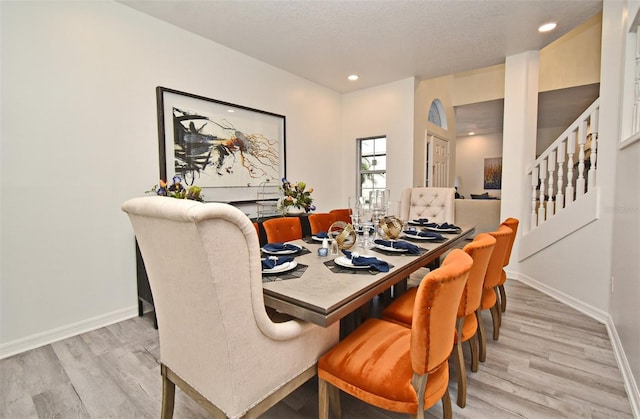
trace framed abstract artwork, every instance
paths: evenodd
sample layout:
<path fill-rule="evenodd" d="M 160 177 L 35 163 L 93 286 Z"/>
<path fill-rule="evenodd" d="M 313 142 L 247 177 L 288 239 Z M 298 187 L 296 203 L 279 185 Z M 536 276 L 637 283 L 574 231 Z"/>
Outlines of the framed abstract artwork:
<path fill-rule="evenodd" d="M 186 185 L 196 185 L 202 188 L 205 201 L 235 202 L 255 200 L 258 192 L 264 184 L 279 185 L 281 178 L 286 177 L 285 143 L 286 121 L 285 116 L 158 86 L 156 89 L 160 170 L 160 179 L 169 181 L 178 174 Z"/>
<path fill-rule="evenodd" d="M 502 158 L 501 157 L 497 158 L 484 158 L 484 189 L 501 189 L 502 162 Z"/>

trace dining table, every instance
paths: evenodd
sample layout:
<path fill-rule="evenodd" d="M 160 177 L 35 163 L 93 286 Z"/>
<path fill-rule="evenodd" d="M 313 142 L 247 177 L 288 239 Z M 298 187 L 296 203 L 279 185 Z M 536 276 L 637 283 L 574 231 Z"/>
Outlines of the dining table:
<path fill-rule="evenodd" d="M 324 256 L 318 255 L 318 248 L 322 247 L 322 242 L 311 237 L 289 242 L 300 247 L 300 251 L 294 253 L 295 268 L 280 272 L 263 274 L 263 293 L 265 305 L 279 312 L 325 327 L 343 319 L 395 285 L 403 285 L 411 273 L 438 260 L 444 253 L 456 247 L 460 247 L 475 233 L 475 227 L 462 225 L 457 233 L 442 233 L 442 240 L 411 240 L 419 249 L 419 253 L 415 254 L 382 246 L 369 249 L 360 247 L 349 249 L 363 256 L 375 257 L 389 263 L 389 272 L 382 272 L 366 267 L 347 267 L 342 261 L 343 254 Z M 401 236 L 399 240 L 409 240 Z"/>

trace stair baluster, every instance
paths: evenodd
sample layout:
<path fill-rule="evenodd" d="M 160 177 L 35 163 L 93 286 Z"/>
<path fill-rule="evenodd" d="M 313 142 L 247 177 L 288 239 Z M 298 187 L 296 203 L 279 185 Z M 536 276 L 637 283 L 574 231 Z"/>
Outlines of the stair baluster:
<path fill-rule="evenodd" d="M 554 175 L 556 163 L 556 150 L 552 150 L 549 155 L 548 160 L 548 170 L 549 174 L 548 185 L 548 193 L 547 191 L 548 199 L 546 205 L 546 219 L 550 218 L 555 213 L 554 206 Z"/>
<path fill-rule="evenodd" d="M 540 162 L 539 174 L 540 182 L 539 198 L 538 211 L 538 225 L 542 224 L 545 220 L 545 184 L 547 168 L 547 160 L 545 159 Z"/>
<path fill-rule="evenodd" d="M 556 207 L 555 206 L 556 212 L 564 208 L 563 182 L 563 167 L 565 160 L 566 148 L 564 140 L 558 145 L 557 162 L 558 166 L 557 170 L 557 174 L 558 178 L 557 182 Z"/>

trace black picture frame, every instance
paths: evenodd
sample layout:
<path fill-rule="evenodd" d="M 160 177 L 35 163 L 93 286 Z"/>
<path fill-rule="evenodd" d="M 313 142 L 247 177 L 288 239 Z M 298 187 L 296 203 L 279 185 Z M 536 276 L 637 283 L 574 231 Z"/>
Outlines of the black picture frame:
<path fill-rule="evenodd" d="M 257 193 L 266 185 L 280 185 L 280 180 L 286 176 L 286 116 L 159 86 L 156 89 L 158 123 L 158 133 L 160 178 L 170 183 L 174 175 L 179 175 L 185 185 L 196 185 L 202 188 L 205 201 L 228 202 L 239 202 L 256 201 Z"/>

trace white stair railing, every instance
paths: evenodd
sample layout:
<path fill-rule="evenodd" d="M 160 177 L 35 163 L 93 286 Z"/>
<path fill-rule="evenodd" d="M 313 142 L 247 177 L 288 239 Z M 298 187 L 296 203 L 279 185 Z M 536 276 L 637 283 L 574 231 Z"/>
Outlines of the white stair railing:
<path fill-rule="evenodd" d="M 599 104 L 599 98 L 551 144 L 536 160 L 529 168 L 527 173 L 530 177 L 532 190 L 531 197 L 531 211 L 529 225 L 529 231 L 533 230 L 591 190 L 596 187 Z M 573 160 L 577 153 L 577 163 Z M 566 171 L 566 180 L 564 176 Z"/>

